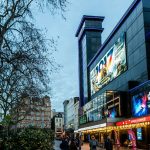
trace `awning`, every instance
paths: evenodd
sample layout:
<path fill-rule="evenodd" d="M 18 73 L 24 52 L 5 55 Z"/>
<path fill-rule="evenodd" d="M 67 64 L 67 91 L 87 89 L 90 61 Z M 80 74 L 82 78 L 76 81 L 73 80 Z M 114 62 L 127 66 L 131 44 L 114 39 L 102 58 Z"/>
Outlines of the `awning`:
<path fill-rule="evenodd" d="M 146 122 L 150 122 L 150 116 L 146 116 L 146 117 L 137 118 L 126 120 L 119 122 L 116 123 L 116 126 L 128 125 L 133 124 L 141 123 Z"/>
<path fill-rule="evenodd" d="M 81 128 L 75 131 L 75 134 L 77 132 L 81 132 L 82 131 L 95 129 L 99 128 L 106 127 L 107 124 L 105 123 L 97 125 L 87 127 Z"/>

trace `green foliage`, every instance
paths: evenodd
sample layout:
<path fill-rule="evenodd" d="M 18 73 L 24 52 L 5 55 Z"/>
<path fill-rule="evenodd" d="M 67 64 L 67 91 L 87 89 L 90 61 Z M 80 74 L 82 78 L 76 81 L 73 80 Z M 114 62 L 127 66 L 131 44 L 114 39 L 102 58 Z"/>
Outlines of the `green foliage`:
<path fill-rule="evenodd" d="M 1 123 L 3 126 L 8 127 L 12 125 L 14 125 L 14 123 L 11 115 L 7 114 L 3 119 Z"/>
<path fill-rule="evenodd" d="M 9 137 L 7 137 L 3 138 L 2 147 L 0 147 L 6 150 L 53 150 L 53 146 L 54 136 L 53 132 L 49 129 L 41 129 L 30 127 L 32 128 L 29 128 L 17 130 L 17 132 L 12 131 Z"/>

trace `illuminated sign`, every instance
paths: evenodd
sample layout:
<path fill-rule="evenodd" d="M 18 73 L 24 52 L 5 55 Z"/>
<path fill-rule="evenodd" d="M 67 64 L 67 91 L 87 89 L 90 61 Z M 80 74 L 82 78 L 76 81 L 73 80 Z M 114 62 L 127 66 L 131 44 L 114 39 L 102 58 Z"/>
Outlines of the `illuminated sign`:
<path fill-rule="evenodd" d="M 138 117 L 150 114 L 150 99 L 148 98 L 150 98 L 149 94 L 150 96 L 149 92 L 141 92 L 136 95 L 132 96 L 132 114 L 134 117 Z"/>
<path fill-rule="evenodd" d="M 78 129 L 79 133 L 81 131 L 87 130 L 91 130 L 99 128 L 106 127 L 106 123 L 104 123 L 102 124 L 96 125 L 88 127 Z"/>
<path fill-rule="evenodd" d="M 125 125 L 134 124 L 145 122 L 149 122 L 150 120 L 150 116 L 146 116 L 148 117 L 137 118 L 137 119 L 126 120 L 121 122 L 117 122 L 116 125 L 119 126 Z"/>
<path fill-rule="evenodd" d="M 123 34 L 117 41 L 104 56 L 97 64 L 94 68 L 90 73 L 91 91 L 91 95 L 92 95 L 98 91 L 105 85 L 111 81 L 122 73 L 127 70 L 126 60 L 126 56 L 125 39 L 125 34 Z"/>
<path fill-rule="evenodd" d="M 137 140 L 142 140 L 142 128 L 137 128 Z"/>

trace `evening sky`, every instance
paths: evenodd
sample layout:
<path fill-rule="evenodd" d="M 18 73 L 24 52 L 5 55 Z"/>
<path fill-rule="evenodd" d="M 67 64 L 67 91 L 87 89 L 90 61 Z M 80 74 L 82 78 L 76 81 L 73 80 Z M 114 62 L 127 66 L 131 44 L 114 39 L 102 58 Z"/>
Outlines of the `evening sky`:
<path fill-rule="evenodd" d="M 104 30 L 102 34 L 102 43 L 104 42 L 110 33 L 133 1 L 134 0 L 69 0 L 69 4 L 68 4 L 66 12 L 64 14 L 66 20 L 62 18 L 61 14 L 57 14 L 53 16 L 47 11 L 43 12 L 45 14 L 37 13 L 36 20 L 37 26 L 41 28 L 46 28 L 47 39 L 52 37 L 57 40 L 57 48 L 58 50 L 54 53 L 55 61 L 59 64 L 63 66 L 58 72 L 53 74 L 52 77 L 53 82 L 51 86 L 52 86 L 52 94 L 51 96 L 52 108 L 58 111 L 63 111 L 63 101 L 70 98 L 74 97 L 79 96 L 78 72 L 78 46 L 77 39 L 75 36 L 76 31 L 79 25 L 81 19 L 83 15 L 105 16 L 104 20 L 103 25 Z"/>

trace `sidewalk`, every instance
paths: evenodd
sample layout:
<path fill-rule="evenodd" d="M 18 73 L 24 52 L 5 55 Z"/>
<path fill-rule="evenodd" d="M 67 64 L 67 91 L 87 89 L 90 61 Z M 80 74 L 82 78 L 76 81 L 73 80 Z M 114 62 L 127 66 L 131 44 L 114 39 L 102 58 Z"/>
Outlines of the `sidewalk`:
<path fill-rule="evenodd" d="M 89 144 L 88 143 L 84 143 L 82 147 L 81 146 L 81 150 L 90 150 Z M 133 150 L 133 149 L 126 148 L 124 147 L 120 147 L 119 150 Z M 97 150 L 105 150 L 107 149 L 101 148 L 97 148 Z M 113 150 L 118 150 L 118 149 L 114 147 Z M 143 150 L 141 149 L 137 149 L 135 148 L 134 150 Z"/>
<path fill-rule="evenodd" d="M 90 150 L 89 144 L 88 143 L 84 143 L 82 147 L 81 146 L 81 150 Z M 104 150 L 102 148 L 98 148 L 97 150 Z"/>

